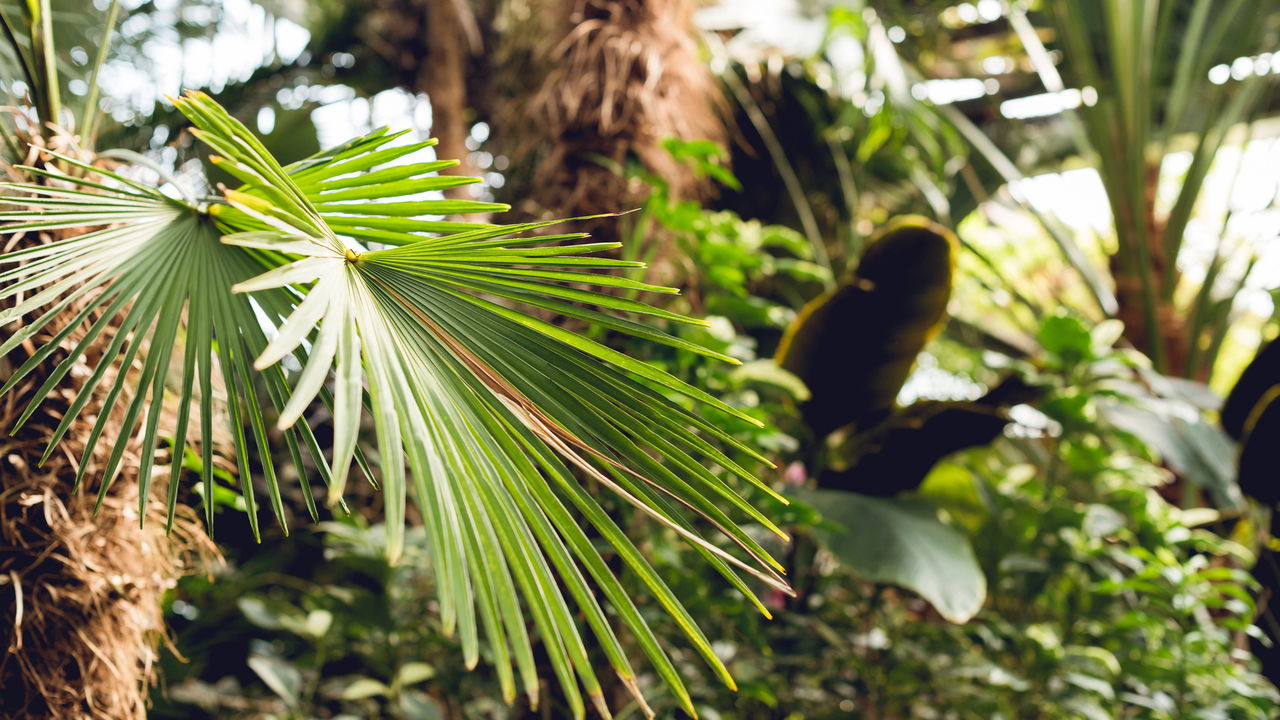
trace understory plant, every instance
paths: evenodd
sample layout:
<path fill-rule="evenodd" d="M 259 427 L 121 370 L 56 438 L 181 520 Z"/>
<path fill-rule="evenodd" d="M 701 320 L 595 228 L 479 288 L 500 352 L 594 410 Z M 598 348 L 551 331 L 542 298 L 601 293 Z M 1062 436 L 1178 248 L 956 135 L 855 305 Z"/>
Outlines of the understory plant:
<path fill-rule="evenodd" d="M 995 443 L 946 455 L 920 482 L 882 471 L 857 478 L 873 494 L 881 486 L 902 506 L 930 511 L 905 518 L 878 518 L 917 550 L 928 543 L 918 530 L 923 520 L 948 532 L 952 546 L 968 546 L 987 592 L 966 623 L 948 622 L 927 595 L 866 573 L 867 566 L 892 562 L 885 554 L 859 553 L 859 545 L 817 555 L 811 573 L 791 569 L 801 597 L 769 596 L 765 602 L 784 611 L 772 622 L 744 612 L 722 593 L 709 593 L 685 549 L 659 556 L 680 574 L 676 587 L 724 640 L 717 646 L 740 684 L 736 695 L 702 683 L 694 703 L 721 718 L 921 717 L 926 718 L 1115 718 L 1270 717 L 1280 700 L 1242 639 L 1261 635 L 1253 623 L 1258 588 L 1248 573 L 1252 550 L 1228 531 L 1243 511 L 1220 436 L 1202 415 L 1217 402 L 1203 387 L 1161 376 L 1134 350 L 1117 348 L 1119 329 L 1114 321 L 1091 328 L 1080 316 L 1058 310 L 1029 328 L 1030 346 L 995 350 L 957 341 L 969 327 L 961 323 L 931 339 L 931 322 L 922 325 L 923 376 L 944 375 L 970 395 L 912 396 L 912 404 L 966 406 L 1004 381 L 1031 392 L 1014 393 Z M 659 215 L 677 238 L 722 258 L 719 265 L 699 264 L 687 287 L 715 287 L 715 330 L 726 352 L 739 353 L 748 365 L 726 373 L 697 358 L 674 367 L 685 378 L 698 378 L 737 395 L 779 429 L 768 441 L 746 426 L 738 434 L 768 448 L 784 486 L 811 483 L 817 471 L 801 440 L 809 429 L 802 410 L 814 391 L 786 373 L 773 374 L 759 363 L 777 348 L 784 327 L 822 286 L 773 271 L 807 261 L 804 244 L 759 245 L 755 225 L 731 213 L 685 207 L 677 214 Z M 800 499 L 774 517 L 799 536 L 816 532 L 840 539 L 841 509 L 826 497 L 815 503 Z M 951 568 L 914 571 L 942 594 L 956 591 Z M 1217 508 L 1180 509 L 1188 485 Z M 851 312 L 843 328 L 867 326 L 873 320 Z M 901 403 L 902 388 L 896 380 L 888 397 Z M 907 384 L 918 394 L 923 379 L 912 374 Z M 865 331 L 847 343 L 871 342 Z M 695 292 L 677 302 L 698 302 Z"/>
<path fill-rule="evenodd" d="M 871 560 L 844 561 L 853 548 L 816 557 L 811 578 L 795 577 L 802 595 L 773 623 L 760 622 L 713 596 L 696 607 L 727 641 L 721 647 L 742 691 L 732 697 L 708 686 L 695 700 L 726 718 L 804 717 L 1041 718 L 1104 718 L 1271 717 L 1280 707 L 1280 698 L 1243 639 L 1263 636 L 1254 623 L 1258 587 L 1247 571 L 1254 559 L 1250 548 L 1226 535 L 1239 512 L 1236 508 L 1183 510 L 1164 496 L 1173 477 L 1148 442 L 1109 421 L 1110 407 L 1151 401 L 1131 377 L 1145 362 L 1130 351 L 1114 351 L 1106 328 L 1093 334 L 1074 316 L 1048 317 L 1039 335 L 1042 353 L 1037 363 L 1007 367 L 1041 390 L 1043 396 L 993 445 L 950 455 L 933 469 L 918 488 L 895 499 L 905 506 L 938 509 L 955 542 L 969 544 L 987 589 L 986 599 L 965 624 L 950 622 L 935 609 L 936 600 L 864 572 Z M 802 495 L 782 516 L 799 535 L 817 531 L 838 540 L 845 514 L 840 505 Z M 957 592 L 948 568 L 932 570 L 938 593 Z M 944 339 L 929 346 L 940 357 L 973 352 Z M 922 520 L 882 519 L 907 534 Z M 900 541 L 919 549 L 929 541 L 919 534 Z M 788 463 L 793 481 L 805 478 L 797 463 Z M 692 593 L 699 579 L 690 576 L 683 584 Z M 882 553 L 878 567 L 893 561 Z"/>

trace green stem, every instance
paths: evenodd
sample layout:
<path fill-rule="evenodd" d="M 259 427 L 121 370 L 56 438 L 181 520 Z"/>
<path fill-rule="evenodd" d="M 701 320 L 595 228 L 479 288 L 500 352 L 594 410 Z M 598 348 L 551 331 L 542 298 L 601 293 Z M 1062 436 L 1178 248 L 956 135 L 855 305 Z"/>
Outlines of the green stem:
<path fill-rule="evenodd" d="M 1023 192 L 1016 190 L 1015 182 L 1026 179 L 1024 175 L 987 135 L 953 105 L 945 105 L 938 108 L 940 113 L 983 158 L 992 166 L 1005 182 L 1010 197 L 1039 223 L 1070 265 L 1082 279 L 1097 307 L 1104 315 L 1113 316 L 1118 308 L 1115 296 L 1105 284 L 1097 270 L 1083 251 L 1076 243 L 1069 230 L 1052 214 L 1039 211 Z"/>
<path fill-rule="evenodd" d="M 857 214 L 858 194 L 851 163 L 842 143 L 832 133 L 826 133 L 825 137 L 835 165 L 847 213 L 847 223 L 849 235 L 844 263 L 847 267 L 852 258 L 859 256 L 863 246 L 862 238 L 857 229 Z"/>
<path fill-rule="evenodd" d="M 1212 370 L 1216 362 L 1231 326 L 1231 312 L 1233 308 L 1233 300 L 1225 300 L 1216 307 L 1216 314 L 1211 320 L 1211 340 L 1203 358 L 1202 365 Z M 1234 289 L 1228 297 L 1234 299 L 1242 289 L 1245 282 L 1251 273 L 1257 261 L 1257 256 L 1253 256 L 1249 261 L 1244 272 L 1240 277 Z"/>
<path fill-rule="evenodd" d="M 1185 707 L 1187 690 L 1186 636 L 1187 632 L 1180 620 L 1176 620 L 1179 631 L 1177 688 L 1176 693 L 1176 717 L 1181 718 L 1186 717 Z"/>
<path fill-rule="evenodd" d="M 99 46 L 90 77 L 88 94 L 86 98 L 82 120 L 82 141 L 85 147 L 92 147 L 96 138 L 97 126 L 101 113 L 98 103 L 99 87 L 98 79 L 100 71 L 105 62 L 110 41 L 117 18 L 119 9 L 119 0 L 112 0 L 107 16 Z"/>
<path fill-rule="evenodd" d="M 1219 231 L 1214 253 L 1192 306 L 1189 331 L 1189 349 L 1187 367 L 1187 377 L 1194 377 L 1201 365 L 1201 346 L 1200 341 L 1212 297 L 1212 288 L 1226 260 L 1223 253 L 1225 236 L 1229 222 L 1234 213 L 1230 202 L 1242 173 L 1244 165 L 1244 154 L 1253 136 L 1254 127 L 1251 123 L 1247 128 L 1241 147 L 1241 157 L 1227 191 L 1227 205 Z"/>
<path fill-rule="evenodd" d="M 41 121 L 41 134 L 48 137 L 47 131 L 50 123 L 56 125 L 60 122 L 61 108 L 60 83 L 58 77 L 50 0 L 28 0 L 28 6 L 31 12 L 32 40 L 36 64 L 44 86 L 41 92 L 35 92 Z"/>
<path fill-rule="evenodd" d="M 0 10 L 0 25 L 2 25 L 5 36 L 11 46 L 19 64 L 30 93 L 34 94 L 36 90 L 35 75 L 32 69 L 30 61 L 18 41 L 17 35 L 13 27 L 4 13 Z"/>

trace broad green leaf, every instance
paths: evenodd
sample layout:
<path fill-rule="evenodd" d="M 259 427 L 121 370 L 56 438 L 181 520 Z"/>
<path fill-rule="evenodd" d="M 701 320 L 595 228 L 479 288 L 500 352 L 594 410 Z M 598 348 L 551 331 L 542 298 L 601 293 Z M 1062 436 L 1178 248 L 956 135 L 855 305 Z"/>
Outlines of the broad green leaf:
<path fill-rule="evenodd" d="M 415 684 L 428 680 L 436 675 L 436 671 L 431 665 L 421 662 L 410 662 L 401 666 L 396 676 L 397 683 L 403 686 Z"/>
<path fill-rule="evenodd" d="M 1228 434 L 1205 421 L 1198 410 L 1180 401 L 1162 398 L 1150 398 L 1140 401 L 1103 400 L 1098 403 L 1099 413 L 1104 420 L 1117 429 L 1133 434 L 1157 453 L 1161 459 L 1193 485 L 1208 490 L 1217 506 L 1225 508 L 1242 507 L 1242 498 L 1234 469 L 1236 450 Z"/>
<path fill-rule="evenodd" d="M 247 664 L 277 696 L 281 698 L 290 709 L 297 709 L 300 704 L 303 680 L 300 671 L 286 660 L 272 656 L 260 655 L 251 655 Z"/>
<path fill-rule="evenodd" d="M 355 700 L 378 696 L 390 695 L 391 691 L 385 684 L 371 678 L 357 678 L 348 685 L 341 693 L 341 698 L 345 700 Z"/>
<path fill-rule="evenodd" d="M 820 531 L 822 542 L 838 560 L 865 580 L 896 585 L 912 590 L 928 601 L 944 618 L 957 623 L 967 622 L 981 609 L 986 597 L 986 579 L 965 536 L 940 521 L 935 508 L 927 502 L 903 498 L 879 498 L 841 491 L 821 490 L 796 491 L 796 496 L 819 509 L 823 518 L 843 528 Z"/>

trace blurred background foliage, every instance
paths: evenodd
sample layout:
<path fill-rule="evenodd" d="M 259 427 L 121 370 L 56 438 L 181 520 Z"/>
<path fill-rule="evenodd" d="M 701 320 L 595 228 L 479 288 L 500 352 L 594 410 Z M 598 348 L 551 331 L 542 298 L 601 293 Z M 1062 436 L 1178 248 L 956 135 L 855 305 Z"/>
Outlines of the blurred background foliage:
<path fill-rule="evenodd" d="M 1266 718 L 1280 713 L 1269 597 L 1278 583 L 1271 518 L 1276 500 L 1275 360 L 1261 355 L 1218 425 L 1221 403 L 1260 346 L 1280 333 L 1280 105 L 1280 9 L 1271 0 L 906 1 L 479 0 L 123 1 L 96 100 L 85 80 L 107 3 L 57 2 L 67 104 L 101 101 L 107 113 L 97 145 L 146 149 L 135 169 L 199 182 L 191 140 L 163 94 L 207 88 L 287 162 L 379 125 L 410 126 L 486 183 L 455 189 L 464 196 L 512 203 L 514 218 L 638 210 L 588 229 L 625 242 L 624 255 L 649 262 L 649 279 L 683 288 L 672 309 L 709 318 L 712 326 L 666 328 L 744 361 L 738 368 L 635 340 L 600 338 L 716 394 L 767 423 L 726 428 L 773 459 L 777 469 L 732 457 L 794 498 L 788 507 L 742 487 L 795 537 L 783 555 L 799 596 L 763 595 L 771 621 L 732 593 L 666 531 L 617 504 L 612 510 L 687 604 L 740 684 L 737 694 L 699 676 L 707 671 L 649 606 L 705 718 Z M 155 718 L 459 718 L 562 717 L 551 685 L 540 708 L 505 707 L 490 672 L 462 670 L 456 643 L 441 634 L 420 536 L 397 568 L 384 565 L 375 501 L 372 508 L 256 545 L 238 517 L 218 524 L 226 564 L 184 581 L 166 602 L 174 641 L 153 699 Z M 622 717 L 641 716 L 620 686 L 610 690 Z M 5 84 L 14 104 L 23 94 L 22 80 Z"/>

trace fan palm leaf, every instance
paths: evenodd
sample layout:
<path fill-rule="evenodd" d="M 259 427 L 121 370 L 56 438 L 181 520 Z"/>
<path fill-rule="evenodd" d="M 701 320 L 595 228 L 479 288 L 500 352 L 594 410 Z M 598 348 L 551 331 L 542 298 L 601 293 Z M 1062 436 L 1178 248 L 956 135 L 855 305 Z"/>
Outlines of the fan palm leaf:
<path fill-rule="evenodd" d="M 585 242 L 582 234 L 530 236 L 547 223 L 506 226 L 446 222 L 429 216 L 499 209 L 487 204 L 421 197 L 468 180 L 432 175 L 445 161 L 402 162 L 425 145 L 392 145 L 397 135 L 380 131 L 286 168 L 280 166 L 246 128 L 198 92 L 174 101 L 215 155 L 211 160 L 245 184 L 208 205 L 193 206 L 106 171 L 58 158 L 73 174 L 30 168 L 66 183 L 7 186 L 11 232 L 77 227 L 103 228 L 1 257 L 0 298 L 22 298 L 0 322 L 43 311 L 0 346 L 5 352 L 68 307 L 84 307 L 58 340 L 101 337 L 108 317 L 125 317 L 85 387 L 97 385 L 112 362 L 140 368 L 112 380 L 112 397 L 128 403 L 128 425 L 143 434 L 145 483 L 162 434 L 158 421 L 167 390 L 178 397 L 173 457 L 181 457 L 192 415 L 197 415 L 206 486 L 210 483 L 214 372 L 220 372 L 250 520 L 258 531 L 248 452 L 252 442 L 273 510 L 284 523 L 278 473 L 272 465 L 267 416 L 272 414 L 296 465 L 308 506 L 316 512 L 300 455 L 304 445 L 320 469 L 330 503 L 340 503 L 353 460 L 382 487 L 392 560 L 400 554 L 410 495 L 427 524 L 445 628 L 458 634 L 468 668 L 479 662 L 482 632 L 508 701 L 520 687 L 536 702 L 538 679 L 528 625 L 535 627 L 576 718 L 585 714 L 581 688 L 603 716 L 609 713 L 583 631 L 588 629 L 611 666 L 646 710 L 627 657 L 605 609 L 612 609 L 685 709 L 694 712 L 689 693 L 632 598 L 588 535 L 598 532 L 727 684 L 733 681 L 686 609 L 582 482 L 588 478 L 690 544 L 764 612 L 747 579 L 789 591 L 779 565 L 730 513 L 784 535 L 711 466 L 775 495 L 706 438 L 764 459 L 704 418 L 698 404 L 755 423 L 750 417 L 662 371 L 517 308 L 548 310 L 591 325 L 730 360 L 642 322 L 645 317 L 688 323 L 700 322 L 607 292 L 611 289 L 675 292 L 607 272 L 639 265 L 592 255 L 614 244 Z M 333 410 L 334 442 L 327 461 L 302 416 L 319 399 Z M 365 410 L 373 416 L 377 474 L 363 462 L 357 442 Z M 102 482 L 109 483 L 127 438 L 118 438 Z M 33 405 L 66 376 L 70 360 L 49 378 Z M 302 370 L 289 374 L 280 361 L 292 357 Z M 89 343 L 80 340 L 68 355 L 81 358 Z"/>

